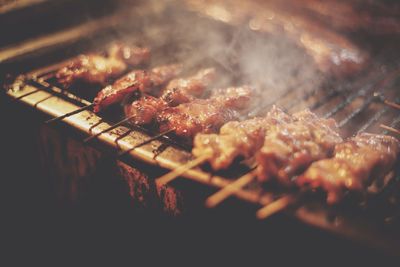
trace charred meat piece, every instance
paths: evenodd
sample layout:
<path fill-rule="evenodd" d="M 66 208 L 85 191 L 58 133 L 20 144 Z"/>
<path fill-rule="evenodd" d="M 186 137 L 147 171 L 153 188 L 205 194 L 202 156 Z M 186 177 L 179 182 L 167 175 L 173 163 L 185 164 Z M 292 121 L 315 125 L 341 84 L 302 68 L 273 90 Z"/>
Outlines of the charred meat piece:
<path fill-rule="evenodd" d="M 221 127 L 219 134 L 208 134 L 200 133 L 195 136 L 194 141 L 194 146 L 192 153 L 197 157 L 206 154 L 210 154 L 211 156 L 209 162 L 214 170 L 224 169 L 230 166 L 235 158 L 242 156 L 247 159 L 255 155 L 256 152 L 262 147 L 266 132 L 280 124 L 289 122 L 292 120 L 290 116 L 278 108 L 274 106 L 270 112 L 264 117 L 259 117 L 243 121 L 232 121 L 225 124 Z"/>
<path fill-rule="evenodd" d="M 239 110 L 246 109 L 251 105 L 256 104 L 257 99 L 255 99 L 257 92 L 252 88 L 248 86 L 244 86 L 240 87 L 231 87 L 220 89 L 213 90 L 212 94 L 209 99 L 213 99 L 221 103 L 226 107 L 235 109 Z"/>
<path fill-rule="evenodd" d="M 94 84 L 105 85 L 109 79 L 115 78 L 120 75 L 126 70 L 127 66 L 124 62 L 118 59 L 110 57 L 110 58 L 99 55 L 93 54 L 87 55 L 81 55 L 71 62 L 66 66 L 62 68 L 56 73 L 56 77 L 59 83 L 67 87 L 74 83 L 78 81 L 82 81 L 90 84 Z"/>
<path fill-rule="evenodd" d="M 154 119 L 158 113 L 168 107 L 168 104 L 163 99 L 154 97 L 149 95 L 145 95 L 128 105 L 124 106 L 125 110 L 126 117 L 131 117 L 130 122 L 137 125 L 141 125 L 150 124 Z"/>
<path fill-rule="evenodd" d="M 293 114 L 293 122 L 280 124 L 269 131 L 264 140 L 263 147 L 256 153 L 257 169 L 257 176 L 259 180 L 263 182 L 268 180 L 275 179 L 280 183 L 287 185 L 291 185 L 291 178 L 305 170 L 313 161 L 319 160 L 330 156 L 335 146 L 343 140 L 337 132 L 334 120 L 330 119 L 323 119 L 319 118 L 308 110 Z"/>
<path fill-rule="evenodd" d="M 167 86 L 163 91 L 161 97 L 169 106 L 176 106 L 183 103 L 189 102 L 197 98 L 202 96 L 207 88 L 215 81 L 216 77 L 216 72 L 214 68 L 209 68 L 201 70 L 193 76 L 188 78 L 175 79 L 169 82 Z"/>
<path fill-rule="evenodd" d="M 182 104 L 178 106 L 165 109 L 157 116 L 157 120 L 160 126 L 160 131 L 165 131 L 173 129 L 176 135 L 184 137 L 191 137 L 200 132 L 215 132 L 223 124 L 228 121 L 235 119 L 239 116 L 235 110 L 224 107 L 217 101 L 209 99 L 197 99 L 189 103 Z"/>
<path fill-rule="evenodd" d="M 296 179 L 296 183 L 301 186 L 308 185 L 313 188 L 321 188 L 327 192 L 327 203 L 332 204 L 337 203 L 343 196 L 346 190 L 353 191 L 366 191 L 367 187 L 375 180 L 383 179 L 391 170 L 395 166 L 400 149 L 400 142 L 395 138 L 390 136 L 362 133 L 342 143 L 336 145 L 333 158 L 321 160 L 313 163 L 304 174 L 300 176 Z"/>
<path fill-rule="evenodd" d="M 81 55 L 67 65 L 56 73 L 56 77 L 60 83 L 66 86 L 70 86 L 73 82 L 82 81 L 91 84 L 96 84 L 105 85 L 108 80 L 115 78 L 122 74 L 127 68 L 127 64 L 134 66 L 144 63 L 150 58 L 150 50 L 146 48 L 141 48 L 134 46 L 129 46 L 122 44 L 113 44 L 108 50 L 107 56 L 96 54 Z"/>
<path fill-rule="evenodd" d="M 173 129 L 176 135 L 184 137 L 192 137 L 196 134 L 201 132 L 206 133 L 215 132 L 226 122 L 237 119 L 250 107 L 251 102 L 255 100 L 255 91 L 249 87 L 245 86 L 243 87 L 231 88 L 225 89 L 225 92 L 230 92 L 223 96 L 217 95 L 207 99 L 196 99 L 191 102 L 182 104 L 175 107 L 170 107 L 165 109 L 157 115 L 157 121 L 161 131 L 165 131 Z"/>
<path fill-rule="evenodd" d="M 150 71 L 136 70 L 130 72 L 110 85 L 102 89 L 98 94 L 94 100 L 95 106 L 93 111 L 98 112 L 108 106 L 123 101 L 127 96 L 136 91 L 147 92 L 164 85 L 179 74 L 182 70 L 182 66 L 177 64 L 173 64 L 171 65 L 167 65 L 155 68 Z"/>
<path fill-rule="evenodd" d="M 151 123 L 159 112 L 170 106 L 175 106 L 180 104 L 189 102 L 204 94 L 204 92 L 213 80 L 215 80 L 215 70 L 212 68 L 199 71 L 197 74 L 191 77 L 183 79 L 175 79 L 170 82 L 164 90 L 160 98 L 156 98 L 151 96 L 144 96 L 128 105 L 125 108 L 125 113 L 127 117 L 132 117 L 131 122 L 135 124 L 147 124 Z"/>
<path fill-rule="evenodd" d="M 131 66 L 137 66 L 144 63 L 148 61 L 150 57 L 150 49 L 148 48 L 142 48 L 137 46 L 127 45 L 125 43 L 117 42 L 111 45 L 108 50 L 108 57 L 118 59 L 122 61 Z"/>

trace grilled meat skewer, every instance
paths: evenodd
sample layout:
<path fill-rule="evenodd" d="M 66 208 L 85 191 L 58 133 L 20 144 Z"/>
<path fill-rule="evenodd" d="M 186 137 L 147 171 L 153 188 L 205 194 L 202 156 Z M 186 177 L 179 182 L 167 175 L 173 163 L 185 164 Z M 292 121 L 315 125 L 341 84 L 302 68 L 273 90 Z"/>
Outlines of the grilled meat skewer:
<path fill-rule="evenodd" d="M 163 94 L 159 97 L 170 106 L 176 106 L 180 104 L 189 102 L 197 98 L 202 96 L 206 90 L 216 79 L 216 72 L 214 68 L 209 68 L 198 71 L 195 75 L 188 78 L 184 78 L 171 80 L 162 93 Z"/>
<path fill-rule="evenodd" d="M 94 111 L 98 112 L 108 106 L 123 101 L 125 97 L 136 91 L 148 92 L 155 88 L 162 86 L 175 77 L 182 71 L 182 66 L 178 64 L 172 64 L 154 68 L 150 71 L 140 70 L 135 70 L 130 72 L 110 85 L 105 87 L 99 92 L 94 100 Z"/>
<path fill-rule="evenodd" d="M 374 182 L 383 186 L 385 177 L 395 166 L 400 150 L 400 142 L 391 136 L 363 133 L 344 142 L 337 133 L 335 121 L 317 118 L 314 114 L 307 110 L 295 114 L 290 116 L 275 107 L 263 118 L 255 118 L 240 122 L 235 121 L 226 123 L 220 130 L 219 134 L 208 134 L 198 133 L 194 139 L 194 147 L 192 153 L 199 158 L 205 155 L 210 155 L 207 160 L 215 171 L 228 167 L 238 155 L 249 158 L 255 155 L 258 166 L 255 173 L 259 181 L 275 179 L 283 185 L 294 185 L 300 188 L 307 186 L 314 188 L 321 188 L 327 192 L 327 204 L 335 204 L 342 199 L 345 190 L 364 191 Z M 292 180 L 292 178 L 301 173 L 306 169 L 304 173 Z"/>
<path fill-rule="evenodd" d="M 259 179 L 263 181 L 273 177 L 279 177 L 288 180 L 290 176 L 307 167 L 312 161 L 321 157 L 326 157 L 333 148 L 335 144 L 342 141 L 339 135 L 334 131 L 335 125 L 333 120 L 320 119 L 314 114 L 307 110 L 297 113 L 291 116 L 274 106 L 271 111 L 263 118 L 256 118 L 239 122 L 235 121 L 226 123 L 220 130 L 220 134 L 198 134 L 194 139 L 194 145 L 193 154 L 199 157 L 206 153 L 211 155 L 209 161 L 212 167 L 216 170 L 228 167 L 237 156 L 243 156 L 249 158 L 257 154 L 257 162 L 259 163 L 258 172 Z M 283 170 L 279 175 L 279 168 Z"/>
<path fill-rule="evenodd" d="M 117 59 L 121 60 L 130 66 L 137 66 L 149 60 L 150 56 L 150 49 L 148 48 L 143 48 L 135 46 L 125 44 L 120 42 L 116 42 L 111 45 L 108 50 L 108 57 Z"/>
<path fill-rule="evenodd" d="M 192 137 L 196 134 L 201 132 L 206 133 L 215 132 L 226 122 L 237 119 L 244 115 L 255 101 L 256 97 L 255 91 L 251 88 L 247 86 L 241 87 L 233 87 L 216 91 L 219 92 L 207 99 L 196 99 L 188 103 L 181 104 L 175 107 L 169 107 L 160 112 L 157 116 L 156 120 L 159 126 L 159 130 L 163 132 L 172 129 L 174 129 L 175 134 L 182 137 Z"/>
<path fill-rule="evenodd" d="M 145 62 L 149 59 L 150 53 L 148 48 L 141 48 L 134 46 L 129 46 L 121 44 L 113 44 L 108 51 L 108 56 L 97 54 L 80 55 L 66 66 L 60 69 L 56 74 L 56 78 L 62 85 L 67 87 L 78 81 L 82 81 L 91 84 L 105 85 L 109 79 L 115 78 L 122 74 L 127 69 L 127 65 L 135 66 Z"/>
<path fill-rule="evenodd" d="M 154 97 L 147 95 L 145 95 L 125 107 L 125 112 L 128 117 L 132 117 L 131 121 L 132 123 L 142 125 L 151 123 L 159 112 L 170 106 L 176 106 L 180 104 L 189 102 L 202 95 L 208 87 L 216 78 L 215 69 L 209 68 L 200 71 L 192 77 L 171 80 L 164 90 L 159 98 Z"/>
<path fill-rule="evenodd" d="M 366 190 L 369 185 L 374 181 L 383 179 L 392 169 L 396 163 L 400 150 L 400 144 L 398 140 L 390 136 L 365 133 L 362 133 L 342 143 L 336 145 L 333 158 L 320 160 L 313 163 L 304 174 L 300 176 L 296 179 L 296 183 L 300 186 L 308 185 L 314 188 L 321 188 L 327 192 L 327 202 L 331 204 L 337 203 L 343 196 L 345 190 L 358 191 Z"/>
<path fill-rule="evenodd" d="M 62 68 L 56 73 L 56 77 L 59 83 L 66 87 L 78 81 L 82 81 L 91 84 L 96 84 L 105 85 L 108 80 L 117 77 L 122 74 L 127 68 L 126 64 L 122 61 L 118 59 L 110 57 L 110 58 L 95 54 L 90 54 L 86 55 L 82 55 L 78 56 L 75 60 L 71 61 L 67 66 Z"/>
<path fill-rule="evenodd" d="M 194 146 L 192 153 L 197 157 L 206 154 L 211 155 L 208 161 L 214 170 L 224 169 L 230 166 L 235 158 L 242 156 L 246 158 L 246 159 L 251 157 L 262 147 L 265 136 L 269 130 L 278 125 L 284 123 L 288 123 L 293 120 L 291 117 L 280 109 L 274 106 L 270 112 L 264 117 L 258 117 L 242 121 L 232 121 L 227 123 L 222 126 L 218 134 L 213 133 L 209 134 L 200 133 L 195 136 L 194 141 Z"/>
<path fill-rule="evenodd" d="M 150 95 L 143 95 L 137 100 L 128 105 L 124 106 L 126 118 L 127 117 L 131 118 L 130 123 L 137 125 L 147 125 L 154 121 L 155 118 L 159 112 L 167 108 L 168 106 L 167 102 L 160 98 L 155 97 Z"/>
<path fill-rule="evenodd" d="M 305 110 L 300 112 L 293 114 L 293 122 L 278 125 L 268 132 L 264 140 L 263 147 L 256 153 L 257 171 L 257 178 L 263 182 L 268 180 L 275 179 L 281 183 L 287 185 L 291 185 L 291 178 L 305 170 L 312 162 L 330 156 L 335 146 L 343 141 L 338 133 L 336 124 L 333 119 L 323 119 L 319 118 L 313 113 L 308 110 Z"/>

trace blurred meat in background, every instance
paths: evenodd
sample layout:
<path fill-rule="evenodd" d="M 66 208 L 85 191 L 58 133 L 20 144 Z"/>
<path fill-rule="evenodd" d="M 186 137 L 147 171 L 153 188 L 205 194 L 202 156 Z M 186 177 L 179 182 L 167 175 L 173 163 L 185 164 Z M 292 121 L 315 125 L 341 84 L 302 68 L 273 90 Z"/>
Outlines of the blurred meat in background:
<path fill-rule="evenodd" d="M 326 1 L 316 0 L 294 1 L 287 0 L 281 1 L 229 1 L 217 0 L 193 1 L 187 0 L 188 5 L 193 9 L 226 23 L 239 24 L 248 23 L 249 27 L 254 30 L 279 35 L 284 35 L 294 40 L 297 44 L 305 49 L 322 71 L 339 75 L 350 75 L 361 70 L 369 61 L 368 45 L 357 39 L 359 34 L 378 35 L 391 35 L 400 33 L 400 13 L 398 4 L 385 4 L 380 1 Z"/>

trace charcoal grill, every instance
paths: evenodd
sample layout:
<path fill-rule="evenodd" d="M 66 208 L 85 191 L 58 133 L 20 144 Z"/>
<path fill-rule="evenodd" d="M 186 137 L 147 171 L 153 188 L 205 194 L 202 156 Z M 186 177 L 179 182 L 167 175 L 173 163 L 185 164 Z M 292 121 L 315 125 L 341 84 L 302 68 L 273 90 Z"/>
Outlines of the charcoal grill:
<path fill-rule="evenodd" d="M 62 117 L 61 123 L 78 130 L 87 137 L 92 137 L 90 142 L 105 144 L 113 156 L 126 160 L 140 161 L 161 169 L 161 174 L 189 164 L 194 160 L 187 145 L 169 135 L 162 135 L 145 128 L 129 125 L 118 108 L 99 114 L 92 113 L 92 97 L 83 85 L 70 89 L 61 87 L 54 78 L 54 73 L 79 53 L 103 51 L 109 42 L 130 35 L 129 42 L 149 45 L 153 52 L 152 66 L 169 61 L 184 62 L 188 72 L 210 65 L 215 66 L 229 82 L 238 84 L 250 80 L 238 65 L 238 50 L 248 48 L 239 40 L 263 40 L 274 37 L 253 31 L 244 26 L 232 25 L 199 16 L 181 7 L 168 4 L 157 10 L 146 5 L 102 19 L 101 23 L 81 25 L 79 29 L 55 36 L 48 42 L 33 48 L 32 53 L 44 44 L 43 55 L 28 57 L 25 48 L 15 52 L 15 57 L 8 60 L 8 66 L 20 75 L 11 85 L 7 92 L 8 96 L 46 114 L 51 118 Z M 277 93 L 270 91 L 271 96 L 262 107 L 254 111 L 251 115 L 261 115 L 275 104 L 292 113 L 307 107 L 322 117 L 336 119 L 345 137 L 364 131 L 397 135 L 400 122 L 399 104 L 400 96 L 398 88 L 400 75 L 399 52 L 389 41 L 380 46 L 368 67 L 360 73 L 350 78 L 338 78 L 320 75 L 322 82 L 316 84 L 308 83 L 310 76 L 288 78 L 288 86 Z M 188 168 L 183 172 L 180 179 L 189 179 L 220 191 L 220 197 L 214 205 L 231 195 L 271 212 L 292 204 L 283 211 L 303 222 L 387 249 L 396 253 L 400 238 L 399 231 L 395 229 L 399 224 L 398 186 L 394 183 L 360 205 L 348 200 L 344 206 L 329 207 L 317 198 L 299 199 L 289 192 L 279 192 L 266 188 L 247 177 L 243 180 L 236 180 L 251 170 L 238 164 L 233 175 L 232 171 L 214 173 L 200 167 Z M 189 48 L 197 45 L 204 47 L 201 38 L 185 38 L 189 32 L 172 33 L 167 30 L 178 26 L 183 19 L 209 28 L 215 34 L 222 34 L 228 48 L 204 54 L 194 54 L 194 50 Z M 140 29 L 142 25 L 135 20 L 130 23 L 124 22 L 127 17 L 143 17 L 143 13 L 150 22 L 147 28 L 166 34 L 161 40 Z M 34 60 L 45 59 L 38 67 Z M 89 38 L 81 38 L 82 33 L 90 33 Z M 166 20 L 170 21 L 167 27 L 161 23 Z M 171 13 L 180 15 L 171 19 Z M 19 72 L 23 64 L 25 72 Z M 289 42 L 288 46 L 299 49 Z"/>

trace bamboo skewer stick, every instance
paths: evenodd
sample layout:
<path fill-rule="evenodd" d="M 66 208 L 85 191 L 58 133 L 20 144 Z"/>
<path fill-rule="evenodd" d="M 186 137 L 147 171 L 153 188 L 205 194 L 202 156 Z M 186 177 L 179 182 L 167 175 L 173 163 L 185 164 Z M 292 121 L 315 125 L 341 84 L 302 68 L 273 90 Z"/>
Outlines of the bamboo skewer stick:
<path fill-rule="evenodd" d="M 294 197 L 290 195 L 288 195 L 280 198 L 266 205 L 262 208 L 257 211 L 256 216 L 259 219 L 265 219 L 278 212 L 283 210 L 288 207 L 288 206 L 294 202 Z"/>
<path fill-rule="evenodd" d="M 393 132 L 397 134 L 400 134 L 400 130 L 394 128 L 383 124 L 380 124 L 380 127 L 386 130 Z"/>
<path fill-rule="evenodd" d="M 397 104 L 397 103 L 386 100 L 385 99 L 384 103 L 389 106 L 397 109 L 400 109 L 400 104 Z"/>
<path fill-rule="evenodd" d="M 242 176 L 233 182 L 223 188 L 214 194 L 207 198 L 205 205 L 210 208 L 212 208 L 216 206 L 231 195 L 242 188 L 246 185 L 253 181 L 255 175 L 255 171 L 253 169 L 252 171 Z"/>
<path fill-rule="evenodd" d="M 195 167 L 200 165 L 210 159 L 210 154 L 204 154 L 191 161 L 190 161 L 185 164 L 180 166 L 168 173 L 158 178 L 157 177 L 156 183 L 161 186 L 166 184 L 177 178 L 189 170 Z"/>

